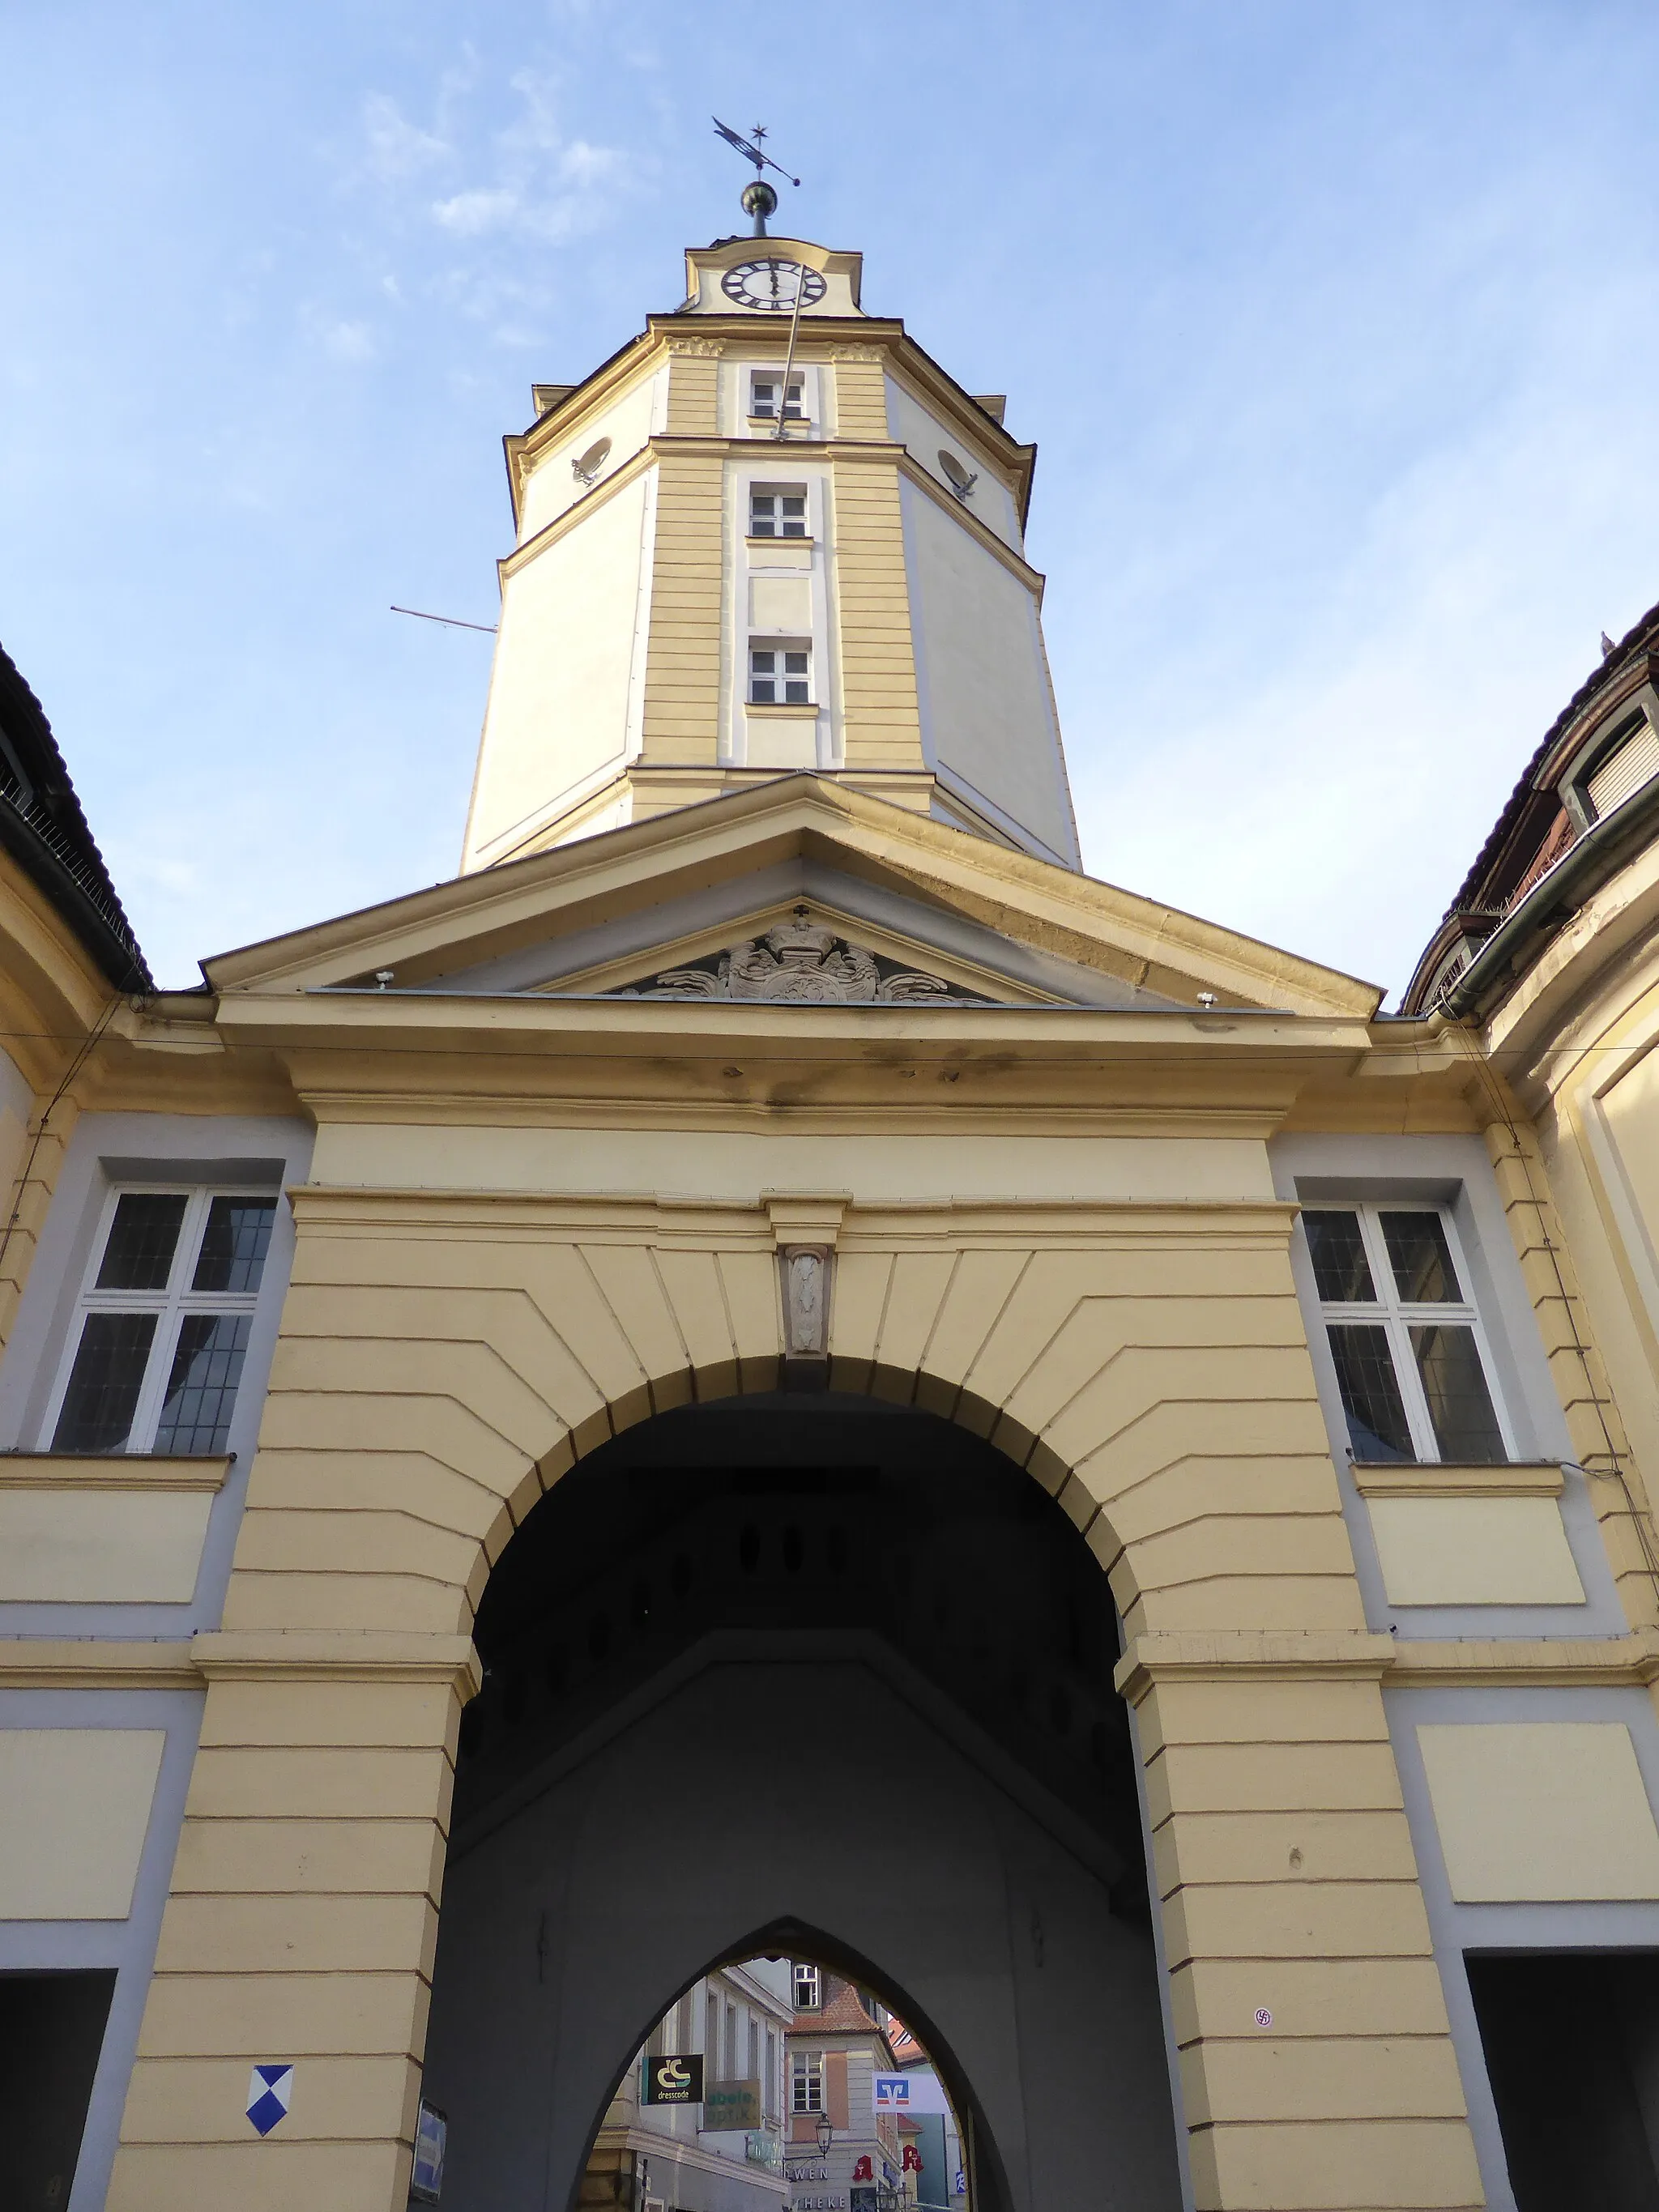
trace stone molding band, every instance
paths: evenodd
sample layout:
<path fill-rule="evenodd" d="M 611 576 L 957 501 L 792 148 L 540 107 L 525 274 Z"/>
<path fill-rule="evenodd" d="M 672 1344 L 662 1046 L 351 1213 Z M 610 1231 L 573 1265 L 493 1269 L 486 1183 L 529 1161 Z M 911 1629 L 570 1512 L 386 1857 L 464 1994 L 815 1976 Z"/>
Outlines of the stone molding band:
<path fill-rule="evenodd" d="M 453 1687 L 465 1700 L 476 1694 L 483 1680 L 480 1662 L 470 1636 L 434 1632 L 311 1630 L 199 1633 L 189 1639 L 140 1642 L 95 1639 L 0 1639 L 0 1688 L 201 1688 L 216 1680 L 437 1683 Z"/>
<path fill-rule="evenodd" d="M 1115 1685 L 1131 1705 L 1139 1705 L 1163 1681 L 1371 1680 L 1391 1687 L 1466 1686 L 1650 1686 L 1659 1680 L 1659 1628 L 1615 1638 L 1552 1640 L 1407 1641 L 1362 1632 L 1162 1632 L 1138 1637 L 1115 1669 Z M 469 1699 L 481 1686 L 481 1667 L 471 1638 L 460 1634 L 314 1630 L 201 1633 L 188 1640 L 0 1638 L 0 1689 L 200 1689 L 215 1680 L 440 1683 Z"/>
<path fill-rule="evenodd" d="M 1644 1629 L 1623 1637 L 1596 1639 L 1460 1641 L 1407 1640 L 1364 1632 L 1165 1632 L 1138 1637 L 1115 1668 L 1115 1684 L 1132 1706 L 1141 1704 L 1158 1683 L 1169 1681 L 1374 1680 L 1389 1686 L 1648 1686 L 1659 1680 L 1659 1629 Z"/>

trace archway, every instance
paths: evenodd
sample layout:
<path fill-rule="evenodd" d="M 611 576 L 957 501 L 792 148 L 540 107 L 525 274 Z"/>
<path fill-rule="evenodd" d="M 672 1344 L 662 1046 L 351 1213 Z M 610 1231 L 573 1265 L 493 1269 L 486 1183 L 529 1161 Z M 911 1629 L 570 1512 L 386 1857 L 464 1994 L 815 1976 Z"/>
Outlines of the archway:
<path fill-rule="evenodd" d="M 1106 1579 L 1066 1515 L 1030 1477 L 982 1441 L 933 1415 L 830 1394 L 742 1398 L 668 1413 L 634 1427 L 582 1462 L 530 1515 L 491 1575 L 476 1625 L 486 1682 L 465 1723 L 436 1964 L 425 2089 L 450 2118 L 447 2208 L 572 2207 L 598 2115 L 667 2003 L 706 1969 L 803 1929 L 896 1992 L 947 2063 L 986 2142 L 976 2212 L 1035 2212 L 1069 2202 L 1174 2210 L 1181 2196 L 1131 1747 L 1110 1677 L 1117 1637 Z"/>

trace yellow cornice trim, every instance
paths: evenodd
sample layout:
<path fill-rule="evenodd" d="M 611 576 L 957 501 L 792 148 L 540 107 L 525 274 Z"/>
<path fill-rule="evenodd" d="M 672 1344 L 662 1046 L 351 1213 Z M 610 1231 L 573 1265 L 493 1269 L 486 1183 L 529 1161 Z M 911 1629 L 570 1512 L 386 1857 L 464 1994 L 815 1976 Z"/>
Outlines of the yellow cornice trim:
<path fill-rule="evenodd" d="M 216 1492 L 222 1488 L 234 1462 L 233 1455 L 195 1456 L 138 1454 L 85 1455 L 15 1452 L 0 1454 L 0 1490 L 113 1490 L 157 1492 Z"/>
<path fill-rule="evenodd" d="M 204 1679 L 191 1657 L 191 1645 L 184 1640 L 144 1642 L 97 1639 L 0 1638 L 0 1688 L 65 1688 L 202 1689 Z"/>
<path fill-rule="evenodd" d="M 1399 1638 L 1361 1632 L 1161 1632 L 1136 1637 L 1115 1669 L 1115 1684 L 1129 1702 L 1139 1706 L 1160 1683 L 1246 1680 L 1255 1682 L 1328 1679 L 1370 1680 L 1390 1687 L 1510 1686 L 1648 1686 L 1659 1680 L 1659 1631 L 1650 1629 L 1610 1638 L 1441 1642 Z"/>
<path fill-rule="evenodd" d="M 1350 1467 L 1355 1486 L 1363 1497 L 1558 1497 L 1564 1492 L 1565 1480 L 1562 1466 L 1555 1462 L 1467 1465 L 1425 1462 L 1371 1464 L 1355 1462 Z"/>
<path fill-rule="evenodd" d="M 290 1630 L 287 1631 L 204 1632 L 191 1638 L 191 1661 L 204 1680 L 291 1681 L 321 1680 L 445 1684 L 471 1697 L 481 1685 L 481 1665 L 470 1636 L 437 1632 L 357 1631 Z"/>
<path fill-rule="evenodd" d="M 608 1234 L 627 1242 L 711 1235 L 771 1246 L 777 1241 L 774 1221 L 804 1206 L 818 1219 L 832 1203 L 838 1209 L 838 1242 L 871 1246 L 920 1238 L 976 1238 L 989 1232 L 1036 1238 L 1047 1244 L 1195 1233 L 1287 1243 L 1297 1209 L 1289 1202 L 1253 1199 L 1114 1198 L 957 1196 L 860 1200 L 846 1194 L 765 1188 L 752 1199 L 648 1191 L 558 1192 L 313 1184 L 293 1187 L 288 1193 L 298 1220 L 378 1228 L 424 1222 L 472 1222 L 495 1231 L 518 1228 L 539 1236 L 558 1228 L 585 1237 Z"/>

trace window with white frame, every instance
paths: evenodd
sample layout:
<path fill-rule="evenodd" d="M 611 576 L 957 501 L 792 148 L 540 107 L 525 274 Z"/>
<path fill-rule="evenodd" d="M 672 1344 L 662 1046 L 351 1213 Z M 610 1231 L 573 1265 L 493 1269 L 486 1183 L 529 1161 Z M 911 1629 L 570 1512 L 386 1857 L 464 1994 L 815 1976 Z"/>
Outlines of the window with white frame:
<path fill-rule="evenodd" d="M 820 2007 L 822 2000 L 822 1987 L 820 1970 L 815 1965 L 796 1961 L 793 1966 L 793 1972 L 794 2009 L 798 2011 L 816 2009 Z"/>
<path fill-rule="evenodd" d="M 811 647 L 805 641 L 751 642 L 749 655 L 749 703 L 757 705 L 811 705 Z"/>
<path fill-rule="evenodd" d="M 1355 1459 L 1364 1462 L 1501 1462 L 1512 1455 L 1478 1313 L 1469 1294 L 1468 1271 L 1449 1218 L 1442 1209 L 1368 1203 L 1346 1206 L 1309 1206 L 1302 1213 L 1319 1301 Z"/>
<path fill-rule="evenodd" d="M 276 1199 L 268 1194 L 198 1189 L 124 1189 L 113 1193 L 99 1232 L 50 1419 L 51 1447 L 54 1451 L 217 1454 L 225 1447 L 275 1218 Z"/>
<path fill-rule="evenodd" d="M 823 2053 L 796 2051 L 791 2056 L 791 2110 L 793 2113 L 822 2113 L 824 2110 L 823 2084 L 824 2069 Z"/>
<path fill-rule="evenodd" d="M 785 485 L 753 483 L 750 491 L 750 537 L 758 538 L 804 538 L 807 536 L 807 495 L 805 484 Z"/>
<path fill-rule="evenodd" d="M 752 419 L 772 421 L 798 422 L 805 420 L 804 400 L 804 377 L 791 374 L 786 388 L 782 371 L 761 369 L 751 374 L 750 415 Z"/>

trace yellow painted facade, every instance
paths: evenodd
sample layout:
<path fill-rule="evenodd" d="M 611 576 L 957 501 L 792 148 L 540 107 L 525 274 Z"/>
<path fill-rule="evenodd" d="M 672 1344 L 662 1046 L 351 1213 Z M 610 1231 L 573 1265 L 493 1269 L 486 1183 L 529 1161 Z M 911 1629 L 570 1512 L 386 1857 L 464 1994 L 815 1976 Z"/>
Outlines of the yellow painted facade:
<path fill-rule="evenodd" d="M 106 2194 L 111 2212 L 401 2212 L 408 2190 L 461 1716 L 481 1679 L 471 1631 L 493 1568 L 538 1503 L 607 1441 L 670 1411 L 777 1390 L 790 1354 L 779 1255 L 805 1244 L 829 1255 L 828 1388 L 938 1416 L 987 1441 L 1061 1504 L 1108 1577 L 1121 1623 L 1192 2202 L 1207 2212 L 1400 2212 L 1504 2201 L 1478 2041 L 1454 2025 L 1459 1905 L 1645 1905 L 1659 1890 L 1646 1739 L 1659 1661 L 1659 1556 L 1646 1484 L 1659 1443 L 1654 857 L 1640 857 L 1490 1024 L 1382 1018 L 1370 987 L 1075 872 L 1057 742 L 1035 718 L 999 791 L 924 731 L 916 555 L 940 523 L 1030 620 L 1031 655 L 1000 712 L 1047 694 L 1033 576 L 1018 543 L 1032 456 L 890 324 L 860 317 L 855 258 L 773 240 L 834 281 L 799 335 L 817 418 L 780 442 L 747 419 L 742 379 L 782 357 L 779 335 L 710 294 L 752 240 L 692 257 L 693 298 L 508 445 L 525 536 L 503 566 L 503 623 L 463 873 L 453 883 L 210 963 L 205 993 L 112 997 L 40 891 L 0 858 L 6 1022 L 29 1109 L 2 1127 L 14 1177 L 3 1265 L 16 1456 L 0 1460 L 0 1674 L 15 1698 L 135 1700 L 116 1761 L 82 1719 L 0 1733 L 4 1771 L 41 1778 L 0 1796 L 0 1911 L 49 1920 L 125 1911 L 157 1784 L 146 1698 L 200 1701 L 175 1847 L 161 1839 L 159 1910 Z M 293 1243 L 245 1496 L 218 1459 L 54 1454 L 45 1415 L 92 1231 L 47 1218 L 93 1203 L 64 1169 L 77 1125 L 113 1185 L 145 1120 L 168 1122 L 183 1180 L 262 1149 L 245 1126 L 301 1128 L 310 1165 L 283 1182 Z M 1464 1174 L 1501 1238 L 1480 1255 L 1520 1409 L 1509 1464 L 1347 1467 L 1297 1224 L 1307 1203 L 1445 1192 Z M 825 480 L 824 754 L 810 773 L 763 771 L 734 757 L 744 705 L 732 603 L 755 551 L 732 501 L 762 463 Z M 801 906 L 842 941 L 936 984 L 936 1004 L 618 996 L 781 930 Z M 593 649 L 563 692 L 555 631 L 593 532 Z M 243 2115 L 249 2066 L 277 2055 L 298 2067 L 292 2112 L 264 2140 Z M 969 507 L 905 428 L 944 426 L 1006 504 Z M 224 1497 L 234 1562 L 216 1593 L 208 1519 Z M 571 489 L 572 465 L 606 435 L 598 481 Z M 64 1856 L 64 1812 L 96 1846 Z"/>

